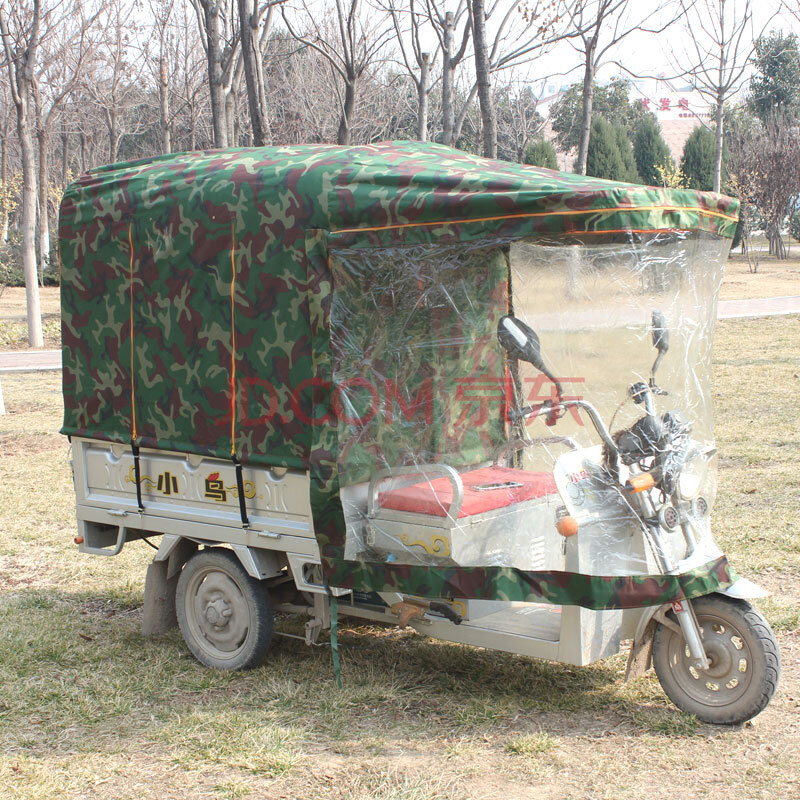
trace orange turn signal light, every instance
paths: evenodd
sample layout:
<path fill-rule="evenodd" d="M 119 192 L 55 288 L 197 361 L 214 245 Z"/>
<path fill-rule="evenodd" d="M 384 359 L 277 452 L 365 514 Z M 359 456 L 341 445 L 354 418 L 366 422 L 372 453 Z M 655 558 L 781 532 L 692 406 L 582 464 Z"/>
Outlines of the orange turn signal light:
<path fill-rule="evenodd" d="M 626 487 L 630 491 L 637 493 L 652 489 L 655 485 L 655 481 L 651 473 L 645 472 L 631 477 L 628 481 Z"/>
<path fill-rule="evenodd" d="M 579 522 L 573 516 L 564 516 L 557 520 L 556 526 L 558 533 L 565 537 L 570 537 L 578 533 Z"/>

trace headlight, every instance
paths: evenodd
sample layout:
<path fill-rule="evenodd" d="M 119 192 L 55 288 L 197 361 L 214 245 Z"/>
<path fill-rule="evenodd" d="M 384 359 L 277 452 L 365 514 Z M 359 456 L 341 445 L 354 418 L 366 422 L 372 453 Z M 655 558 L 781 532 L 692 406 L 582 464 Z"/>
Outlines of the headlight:
<path fill-rule="evenodd" d="M 686 461 L 682 467 L 677 482 L 677 487 L 678 493 L 683 500 L 693 500 L 701 491 L 707 478 L 709 465 L 707 457 L 702 453 L 695 451 Z"/>

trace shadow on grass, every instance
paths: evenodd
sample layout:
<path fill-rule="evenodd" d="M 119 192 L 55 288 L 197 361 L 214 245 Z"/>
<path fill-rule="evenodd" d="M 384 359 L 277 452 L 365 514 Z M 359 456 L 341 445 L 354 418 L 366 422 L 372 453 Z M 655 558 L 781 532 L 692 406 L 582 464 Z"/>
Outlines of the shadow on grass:
<path fill-rule="evenodd" d="M 581 668 L 431 640 L 414 633 L 372 626 L 344 626 L 341 632 L 343 689 L 336 689 L 328 646 L 309 648 L 301 642 L 277 636 L 265 664 L 250 672 L 230 673 L 204 668 L 192 658 L 176 630 L 148 640 L 139 633 L 141 593 L 121 590 L 116 596 L 24 590 L 0 596 L 0 641 L 4 655 L 0 667 L 0 748 L 37 753 L 97 752 L 100 747 L 124 748 L 156 746 L 176 764 L 204 764 L 276 776 L 291 770 L 310 746 L 334 752 L 381 754 L 403 749 L 427 753 L 432 740 L 448 741 L 476 737 L 527 742 L 526 734 L 543 737 L 596 737 L 616 731 L 686 737 L 696 736 L 706 726 L 670 707 L 652 675 L 623 684 L 624 656 Z M 302 629 L 302 620 L 281 617 L 276 626 L 290 633 Z"/>

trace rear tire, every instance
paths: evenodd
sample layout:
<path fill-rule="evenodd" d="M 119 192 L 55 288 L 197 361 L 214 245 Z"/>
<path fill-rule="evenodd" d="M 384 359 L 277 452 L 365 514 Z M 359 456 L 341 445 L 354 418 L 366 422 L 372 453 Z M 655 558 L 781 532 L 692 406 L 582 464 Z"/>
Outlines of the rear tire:
<path fill-rule="evenodd" d="M 714 593 L 691 601 L 702 635 L 704 647 L 711 662 L 709 670 L 699 670 L 694 667 L 682 634 L 662 624 L 656 628 L 653 645 L 653 663 L 660 682 L 667 695 L 678 708 L 693 714 L 702 721 L 714 724 L 740 724 L 754 717 L 766 707 L 777 688 L 780 672 L 780 655 L 772 630 L 764 617 L 747 602 Z"/>
<path fill-rule="evenodd" d="M 223 670 L 243 670 L 252 668 L 261 663 L 271 644 L 274 612 L 269 594 L 262 584 L 247 574 L 232 551 L 221 548 L 212 548 L 197 552 L 185 563 L 178 582 L 176 592 L 176 609 L 179 626 L 185 642 L 197 660 L 207 666 Z"/>

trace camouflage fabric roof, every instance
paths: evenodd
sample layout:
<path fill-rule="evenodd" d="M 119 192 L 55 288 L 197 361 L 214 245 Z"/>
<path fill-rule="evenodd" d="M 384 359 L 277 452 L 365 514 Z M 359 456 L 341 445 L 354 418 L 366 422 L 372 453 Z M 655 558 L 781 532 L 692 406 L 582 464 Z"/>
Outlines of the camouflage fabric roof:
<path fill-rule="evenodd" d="M 331 349 L 329 328 L 332 279 L 329 258 L 332 249 L 529 236 L 617 237 L 662 230 L 700 231 L 731 239 L 737 222 L 738 202 L 716 194 L 628 185 L 485 159 L 433 143 L 394 142 L 352 148 L 318 145 L 184 153 L 98 168 L 80 177 L 66 190 L 59 213 L 59 253 L 61 258 L 64 433 L 141 446 L 228 458 L 234 455 L 247 463 L 310 469 L 315 523 L 327 573 L 332 577 L 339 548 L 333 529 L 340 528 L 335 427 L 321 423 L 330 408 Z M 358 586 L 382 589 L 389 581 L 376 573 Z"/>

